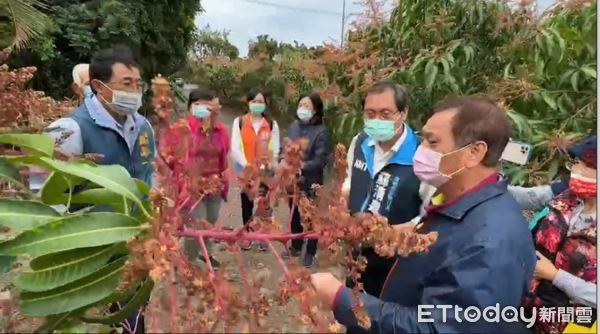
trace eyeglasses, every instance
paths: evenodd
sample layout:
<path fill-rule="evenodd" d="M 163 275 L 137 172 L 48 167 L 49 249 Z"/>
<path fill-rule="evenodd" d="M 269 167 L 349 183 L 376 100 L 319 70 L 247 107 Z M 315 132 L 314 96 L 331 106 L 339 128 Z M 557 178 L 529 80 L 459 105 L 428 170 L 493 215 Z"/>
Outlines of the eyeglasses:
<path fill-rule="evenodd" d="M 398 112 L 394 110 L 385 109 L 379 110 L 367 109 L 363 111 L 366 118 L 373 119 L 377 118 L 382 119 L 388 120 L 391 119 L 395 119 L 396 115 L 398 115 Z"/>

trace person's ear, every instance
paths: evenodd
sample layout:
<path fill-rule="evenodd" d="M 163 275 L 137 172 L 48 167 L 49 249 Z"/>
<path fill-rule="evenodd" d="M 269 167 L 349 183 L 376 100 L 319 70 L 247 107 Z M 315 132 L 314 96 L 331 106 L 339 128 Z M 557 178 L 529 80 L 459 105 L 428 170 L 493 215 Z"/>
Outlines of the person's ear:
<path fill-rule="evenodd" d="M 488 147 L 486 143 L 482 141 L 478 141 L 480 142 L 473 143 L 470 148 L 467 148 L 466 151 L 464 164 L 466 168 L 472 168 L 477 166 L 481 164 L 484 160 L 488 150 Z"/>
<path fill-rule="evenodd" d="M 101 92 L 104 87 L 104 85 L 98 80 L 95 79 L 90 82 L 90 84 L 91 88 L 96 92 Z"/>
<path fill-rule="evenodd" d="M 402 120 L 404 122 L 406 122 L 408 117 L 409 110 L 407 106 L 402 112 L 401 110 Z"/>
<path fill-rule="evenodd" d="M 76 95 L 81 95 L 81 91 L 80 87 L 76 83 L 72 83 L 71 86 L 72 92 Z"/>

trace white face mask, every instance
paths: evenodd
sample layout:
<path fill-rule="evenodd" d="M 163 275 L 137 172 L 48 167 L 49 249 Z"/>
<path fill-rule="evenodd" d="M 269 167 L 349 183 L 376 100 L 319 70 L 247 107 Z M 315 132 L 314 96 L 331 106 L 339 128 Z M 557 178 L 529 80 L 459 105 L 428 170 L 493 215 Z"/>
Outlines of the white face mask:
<path fill-rule="evenodd" d="M 114 112 L 124 116 L 131 115 L 135 114 L 138 111 L 142 104 L 142 93 L 134 92 L 130 92 L 118 90 L 113 90 L 105 84 L 101 83 L 106 87 L 113 93 L 112 102 L 107 102 L 103 97 L 104 102 L 108 104 Z"/>

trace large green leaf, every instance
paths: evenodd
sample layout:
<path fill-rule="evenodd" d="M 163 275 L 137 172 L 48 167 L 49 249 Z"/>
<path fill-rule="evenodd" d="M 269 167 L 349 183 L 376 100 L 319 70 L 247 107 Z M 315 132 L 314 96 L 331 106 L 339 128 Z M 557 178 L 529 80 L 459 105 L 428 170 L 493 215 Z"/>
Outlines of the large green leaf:
<path fill-rule="evenodd" d="M 128 216 L 122 214 L 106 212 L 100 212 L 68 217 L 25 232 L 13 239 L 0 244 L 0 254 L 14 255 L 29 254 L 33 256 L 37 256 L 79 248 L 100 246 L 125 241 L 141 232 L 144 227 L 140 225 L 138 221 Z"/>
<path fill-rule="evenodd" d="M 37 328 L 33 333 L 53 333 L 56 329 L 61 327 L 66 324 L 69 320 L 73 313 L 74 312 L 67 312 L 65 313 L 53 315 L 46 317 L 44 324 Z"/>
<path fill-rule="evenodd" d="M 140 192 L 141 193 L 145 195 L 149 194 L 150 190 L 150 185 L 149 185 L 145 182 L 139 179 L 134 179 L 135 183 L 136 183 L 137 187 Z"/>
<path fill-rule="evenodd" d="M 60 218 L 60 214 L 52 208 L 40 202 L 32 201 L 5 199 L 0 199 L 0 225 L 10 228 L 17 231 L 23 231 L 47 224 Z"/>
<path fill-rule="evenodd" d="M 35 155 L 39 155 L 49 157 L 53 156 L 54 150 L 54 139 L 46 135 L 40 134 L 24 134 L 21 133 L 17 134 L 0 134 L 0 143 L 14 145 L 22 148 L 27 150 L 31 154 Z"/>
<path fill-rule="evenodd" d="M 31 271 L 23 271 L 19 276 L 16 285 L 21 289 L 34 292 L 50 290 L 64 285 L 81 278 L 95 271 L 105 265 L 118 248 L 124 248 L 124 243 L 112 246 L 103 246 L 65 251 L 42 256 L 34 259 L 30 263 Z"/>
<path fill-rule="evenodd" d="M 52 172 L 45 182 L 41 189 L 41 198 L 43 202 L 49 205 L 67 204 L 69 195 L 69 188 L 73 189 L 76 186 L 86 182 L 82 178 L 71 175 L 66 175 L 59 172 Z"/>
<path fill-rule="evenodd" d="M 87 163 L 77 162 L 71 162 L 69 163 L 45 158 L 41 159 L 54 169 L 63 173 L 76 176 L 90 181 L 100 186 L 108 189 L 133 201 L 142 208 L 141 194 L 133 178 L 131 178 L 128 172 L 124 167 L 117 165 L 91 165 Z"/>
<path fill-rule="evenodd" d="M 0 255 L 0 274 L 3 274 L 11 270 L 12 266 L 16 260 L 16 257 L 14 256 Z"/>
<path fill-rule="evenodd" d="M 103 205 L 111 206 L 115 212 L 125 212 L 124 203 L 124 197 L 105 188 L 93 188 L 80 191 L 71 197 L 70 204 L 84 204 L 96 206 Z M 59 188 L 49 187 L 47 192 L 42 191 L 42 198 L 45 203 L 52 205 L 68 203 L 70 194 L 64 191 L 56 191 L 52 189 L 57 189 Z M 64 182 L 62 186 L 67 185 L 68 190 L 68 183 Z M 131 207 L 130 202 L 132 201 L 127 200 L 129 207 Z M 51 197 L 50 194 L 54 194 Z"/>
<path fill-rule="evenodd" d="M 118 323 L 135 312 L 137 310 L 147 301 L 151 293 L 154 286 L 154 281 L 148 279 L 142 283 L 138 290 L 135 294 L 120 311 L 106 316 L 100 317 L 91 317 L 85 316 L 81 317 L 82 321 L 93 323 L 98 323 L 110 325 L 113 324 Z"/>
<path fill-rule="evenodd" d="M 436 76 L 437 78 L 438 68 L 437 64 L 434 60 L 430 60 L 427 64 L 425 68 L 425 88 L 429 93 L 432 89 L 435 82 Z"/>
<path fill-rule="evenodd" d="M 0 179 L 1 179 L 8 182 L 15 183 L 21 183 L 21 177 L 19 173 L 19 170 L 6 159 L 1 157 L 0 158 Z"/>
<path fill-rule="evenodd" d="M 66 285 L 50 291 L 40 292 L 22 292 L 20 296 L 21 300 L 21 310 L 24 314 L 32 316 L 45 316 L 63 313 L 81 308 L 98 301 L 111 295 L 118 285 L 124 264 L 128 257 L 125 256 L 105 266 L 99 270 L 81 279 Z"/>
<path fill-rule="evenodd" d="M 596 70 L 588 66 L 583 66 L 582 68 L 581 66 L 581 71 L 585 73 L 588 76 L 594 79 L 596 79 Z"/>
<path fill-rule="evenodd" d="M 108 205 L 112 207 L 116 212 L 124 212 L 124 197 L 104 188 L 96 188 L 92 189 L 88 189 L 80 192 L 73 196 L 71 200 L 71 204 L 83 204 L 104 205 Z M 129 202 L 127 207 L 130 207 Z"/>

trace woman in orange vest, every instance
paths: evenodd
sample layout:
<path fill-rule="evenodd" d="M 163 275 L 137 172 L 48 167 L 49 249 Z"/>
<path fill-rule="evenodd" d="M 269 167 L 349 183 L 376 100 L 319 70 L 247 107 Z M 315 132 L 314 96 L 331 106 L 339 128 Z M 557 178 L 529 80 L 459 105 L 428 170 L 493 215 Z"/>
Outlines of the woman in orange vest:
<path fill-rule="evenodd" d="M 269 105 L 269 101 L 268 97 L 264 92 L 258 91 L 254 91 L 246 94 L 246 102 L 248 105 L 248 110 L 245 115 L 236 118 L 232 126 L 231 147 L 231 155 L 235 165 L 236 172 L 241 173 L 246 166 L 254 164 L 261 160 L 267 160 L 273 168 L 277 163 L 280 149 L 280 132 L 277 122 L 271 119 L 267 112 Z M 243 223 L 245 227 L 251 219 L 253 214 L 254 204 L 247 194 L 241 192 L 241 198 Z M 241 245 L 243 249 L 247 250 L 251 248 L 251 243 Z M 261 184 L 262 191 L 266 189 L 266 185 Z M 263 244 L 261 250 L 265 249 Z"/>

